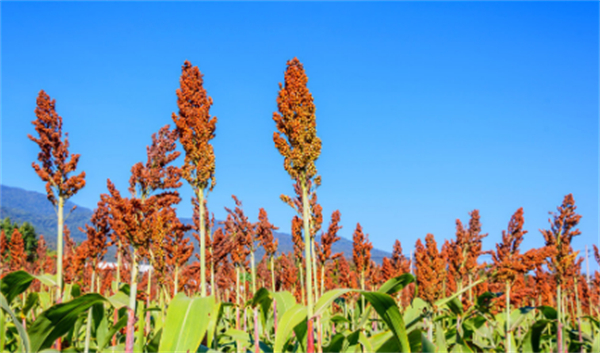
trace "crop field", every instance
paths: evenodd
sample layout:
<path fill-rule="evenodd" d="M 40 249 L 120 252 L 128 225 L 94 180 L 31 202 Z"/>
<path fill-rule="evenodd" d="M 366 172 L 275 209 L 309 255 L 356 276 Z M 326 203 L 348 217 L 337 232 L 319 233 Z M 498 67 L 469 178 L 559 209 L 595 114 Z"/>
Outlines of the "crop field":
<path fill-rule="evenodd" d="M 273 140 L 291 180 L 291 196 L 282 195 L 282 207 L 291 207 L 296 214 L 292 221 L 293 253 L 280 253 L 267 212 L 261 208 L 257 220 L 249 220 L 237 196 L 224 222 L 215 222 L 207 197 L 216 185 L 213 140 L 218 120 L 209 113 L 212 101 L 203 86 L 203 74 L 188 61 L 183 64 L 177 96 L 178 112 L 172 115 L 173 126 L 166 125 L 150 137 L 146 160 L 132 166 L 128 190 L 120 190 L 108 179 L 108 193 L 100 195 L 90 223 L 83 230 L 88 239 L 77 245 L 65 224 L 65 202 L 86 185 L 86 173 L 78 169 L 79 154 L 72 154 L 54 100 L 44 91 L 39 92 L 30 139 L 39 147 L 38 159 L 32 165 L 46 187 L 48 200 L 55 208 L 58 222 L 56 252 L 49 251 L 43 236 L 33 248 L 17 228 L 7 233 L 3 229 L 0 240 L 0 352 L 467 352 L 600 352 L 600 273 L 589 273 L 588 255 L 573 251 L 572 239 L 581 234 L 577 227 L 580 219 L 573 196 L 568 193 L 558 205 L 543 233 L 544 245 L 523 252 L 519 249 L 525 235 L 523 207 L 515 210 L 494 249 L 484 249 L 479 210 L 472 210 L 468 223 L 456 222 L 455 237 L 438 246 L 432 233 L 410 246 L 396 240 L 391 257 L 379 264 L 371 259 L 372 244 L 359 223 L 353 231 L 353 254 L 332 254 L 332 244 L 339 240 L 340 211 L 324 216 L 316 194 L 321 182 L 315 163 L 321 152 L 314 105 L 303 64 L 296 58 L 289 60 L 276 102 Z M 174 212 L 180 201 L 179 188 L 193 189 L 194 225 L 184 225 Z M 116 263 L 108 263 L 105 256 L 110 246 L 116 247 Z M 600 262 L 598 248 L 594 245 L 595 261 Z M 192 230 L 195 242 L 183 236 Z M 263 248 L 264 256 L 257 258 L 258 248 Z M 485 254 L 492 256 L 489 262 L 482 259 Z M 179 143 L 184 153 L 175 150 Z"/>

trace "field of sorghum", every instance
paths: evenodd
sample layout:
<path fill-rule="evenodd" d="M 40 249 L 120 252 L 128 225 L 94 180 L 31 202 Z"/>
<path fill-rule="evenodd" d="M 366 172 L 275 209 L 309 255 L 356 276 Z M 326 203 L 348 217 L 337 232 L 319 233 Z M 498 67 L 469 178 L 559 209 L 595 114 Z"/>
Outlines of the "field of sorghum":
<path fill-rule="evenodd" d="M 250 222 L 236 196 L 225 222 L 216 229 L 205 198 L 215 185 L 215 158 L 210 140 L 214 137 L 217 119 L 208 113 L 213 102 L 204 89 L 200 70 L 185 61 L 177 93 L 179 112 L 173 115 L 174 130 L 167 125 L 153 135 L 146 162 L 133 165 L 128 198 L 107 180 L 108 194 L 102 194 L 87 229 L 87 240 L 77 246 L 64 225 L 64 203 L 85 185 L 85 172 L 76 172 L 79 155 L 68 153 L 69 141 L 62 133 L 62 118 L 55 112 L 55 102 L 43 91 L 39 93 L 34 124 L 37 135 L 28 137 L 40 146 L 39 161 L 32 166 L 46 185 L 49 201 L 55 206 L 58 218 L 57 253 L 51 256 L 41 236 L 36 252 L 27 256 L 20 231 L 0 235 L 0 352 L 217 352 L 560 352 L 600 352 L 600 274 L 581 271 L 587 256 L 581 256 L 570 247 L 580 219 L 572 195 L 567 195 L 552 216 L 548 229 L 542 231 L 545 246 L 522 253 L 519 248 L 525 234 L 523 208 L 516 210 L 495 249 L 483 250 L 479 211 L 471 211 L 468 226 L 456 221 L 456 237 L 438 247 L 432 233 L 416 243 L 413 256 L 405 257 L 400 241 L 396 241 L 392 256 L 379 265 L 370 259 L 371 243 L 358 223 L 354 232 L 354 249 L 351 260 L 342 254 L 332 254 L 331 245 L 338 240 L 340 212 L 335 211 L 327 228 L 322 230 L 323 218 L 316 191 L 321 182 L 315 164 L 322 147 L 316 132 L 315 109 L 301 62 L 290 59 L 277 99 L 275 146 L 284 158 L 284 166 L 294 183 L 295 195 L 280 198 L 298 213 L 292 220 L 293 253 L 279 254 L 267 213 L 261 208 L 257 223 Z M 184 179 L 194 189 L 194 227 L 180 223 L 174 208 L 181 200 L 177 191 Z M 117 266 L 105 266 L 104 257 L 109 246 L 117 247 Z M 199 247 L 194 259 L 194 244 L 183 235 L 191 229 Z M 175 151 L 178 141 L 185 152 L 183 165 L 176 166 L 180 152 Z M 266 250 L 263 258 L 254 258 L 259 246 Z M 482 254 L 492 255 L 491 264 L 480 260 Z M 151 264 L 148 271 L 140 272 L 141 263 Z M 594 246 L 596 261 L 600 262 L 599 250 Z"/>

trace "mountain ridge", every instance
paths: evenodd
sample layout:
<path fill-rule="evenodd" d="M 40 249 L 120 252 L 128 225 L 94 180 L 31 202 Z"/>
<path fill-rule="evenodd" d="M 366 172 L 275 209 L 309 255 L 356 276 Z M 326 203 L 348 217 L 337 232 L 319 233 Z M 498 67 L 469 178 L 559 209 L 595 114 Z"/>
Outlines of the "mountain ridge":
<path fill-rule="evenodd" d="M 15 187 L 0 185 L 0 220 L 9 217 L 12 221 L 32 223 L 38 235 L 43 234 L 49 248 L 54 249 L 56 245 L 56 233 L 57 225 L 56 214 L 53 207 L 44 194 Z M 66 216 L 71 209 L 75 208 L 66 219 L 66 223 L 74 240 L 79 243 L 86 239 L 85 233 L 79 231 L 79 227 L 85 229 L 84 225 L 90 221 L 93 211 L 88 208 L 79 206 L 67 200 L 65 207 Z M 287 233 L 274 231 L 274 238 L 279 240 L 278 254 L 282 253 L 293 252 L 293 244 L 291 235 Z M 343 253 L 347 259 L 352 257 L 352 241 L 340 236 L 341 239 L 333 244 L 332 253 Z M 372 259 L 381 265 L 384 256 L 391 257 L 390 253 L 379 249 L 373 248 L 371 252 Z M 264 255 L 264 249 L 260 246 L 255 254 L 258 261 Z M 191 224 L 193 219 L 180 217 L 181 221 L 186 224 Z M 107 261 L 114 257 L 114 248 L 107 253 Z M 186 233 L 186 238 L 190 238 L 195 245 L 196 242 L 190 231 Z M 199 247 L 195 246 L 195 253 Z M 219 220 L 215 224 L 220 225 Z M 212 231 L 219 227 L 215 226 Z"/>

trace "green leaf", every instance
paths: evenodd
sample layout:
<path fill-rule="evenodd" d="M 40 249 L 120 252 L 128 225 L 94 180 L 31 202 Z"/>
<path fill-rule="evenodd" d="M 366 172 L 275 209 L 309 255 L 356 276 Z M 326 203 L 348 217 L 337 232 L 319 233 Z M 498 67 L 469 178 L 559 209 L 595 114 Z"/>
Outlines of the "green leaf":
<path fill-rule="evenodd" d="M 393 337 L 393 333 L 389 330 L 388 330 L 374 334 L 370 337 L 370 342 L 374 353 L 375 352 L 382 352 L 386 351 L 384 346 L 387 342 L 391 340 L 394 344 L 395 349 L 390 350 L 393 351 L 398 351 L 397 346 L 395 338 Z"/>
<path fill-rule="evenodd" d="M 483 282 L 488 278 L 484 277 L 457 292 L 454 293 L 450 296 L 439 300 L 435 302 L 435 306 L 437 307 L 441 307 L 443 306 L 450 301 L 454 300 L 453 299 L 458 297 L 463 293 Z"/>
<path fill-rule="evenodd" d="M 435 341 L 436 345 L 436 351 L 439 353 L 447 353 L 448 349 L 444 332 L 442 325 L 443 324 L 439 321 L 435 323 L 436 333 Z"/>
<path fill-rule="evenodd" d="M 179 293 L 170 302 L 159 348 L 159 352 L 196 352 L 203 339 L 209 324 L 210 315 L 213 311 L 215 300 L 213 296 L 201 298 L 189 298 L 183 293 Z"/>
<path fill-rule="evenodd" d="M 217 324 L 222 316 L 223 314 L 223 309 L 228 306 L 232 306 L 232 303 L 217 303 L 213 310 L 213 314 L 211 314 L 209 324 L 207 330 L 207 344 L 209 348 L 213 345 L 213 341 L 215 337 L 217 328 Z"/>
<path fill-rule="evenodd" d="M 297 304 L 291 308 L 284 313 L 280 320 L 278 327 L 277 333 L 275 338 L 275 342 L 273 350 L 275 352 L 283 352 L 284 346 L 293 330 L 297 325 L 302 323 L 307 317 L 307 310 L 303 305 Z"/>
<path fill-rule="evenodd" d="M 95 293 L 91 293 L 79 297 L 68 302 L 55 305 L 43 312 L 29 328 L 28 332 L 31 342 L 31 352 L 38 352 L 46 348 L 50 348 L 54 341 L 68 332 L 73 328 L 80 315 L 85 312 L 93 305 L 107 301 L 104 297 Z"/>
<path fill-rule="evenodd" d="M 121 309 L 119 308 L 125 307 L 129 305 L 129 295 L 124 293 L 123 291 L 119 291 L 115 294 L 107 298 L 108 302 L 116 309 Z"/>
<path fill-rule="evenodd" d="M 542 319 L 535 322 L 530 328 L 523 341 L 523 351 L 541 352 L 541 347 L 542 333 L 549 324 L 554 326 L 555 322 L 551 320 Z"/>
<path fill-rule="evenodd" d="M 25 330 L 14 313 L 10 308 L 9 304 L 6 299 L 2 293 L 0 293 L 0 309 L 4 310 L 11 318 L 21 340 L 21 346 L 20 344 L 21 349 L 25 352 L 31 352 L 31 347 L 30 338 Z M 5 335 L 7 332 L 0 332 L 0 335 Z M 4 319 L 3 315 L 0 319 Z"/>
<path fill-rule="evenodd" d="M 323 352 L 326 353 L 340 352 L 346 338 L 342 333 L 336 333 L 331 339 L 328 346 L 324 347 L 323 348 Z"/>
<path fill-rule="evenodd" d="M 598 334 L 596 334 L 594 338 L 593 344 L 592 347 L 591 352 L 600 352 L 600 335 Z"/>
<path fill-rule="evenodd" d="M 98 351 L 103 351 L 105 348 L 110 342 L 113 336 L 120 330 L 125 327 L 127 323 L 128 317 L 127 315 L 122 315 L 119 319 L 108 332 L 104 337 L 102 340 L 98 338 Z"/>
<path fill-rule="evenodd" d="M 22 316 L 26 316 L 31 309 L 39 302 L 39 294 L 35 292 L 33 292 L 28 295 L 26 300 L 25 305 L 22 310 Z"/>
<path fill-rule="evenodd" d="M 417 328 L 408 333 L 408 339 L 410 347 L 411 352 L 423 352 L 422 345 L 422 333 L 421 329 Z"/>
<path fill-rule="evenodd" d="M 374 292 L 361 292 L 362 296 L 372 305 L 382 319 L 388 326 L 398 341 L 400 352 L 410 352 L 410 347 L 404 321 L 395 301 L 392 297 L 386 294 Z"/>
<path fill-rule="evenodd" d="M 519 308 L 514 310 L 511 314 L 511 324 L 510 331 L 515 331 L 518 327 L 525 319 L 528 315 L 536 313 L 534 311 L 535 307 L 522 307 L 524 308 Z"/>
<path fill-rule="evenodd" d="M 402 275 L 391 279 L 390 279 L 383 284 L 376 292 L 392 295 L 400 291 L 405 288 L 409 284 L 415 282 L 415 278 L 411 273 L 406 273 Z"/>
<path fill-rule="evenodd" d="M 350 321 L 345 317 L 339 314 L 337 314 L 332 317 L 331 317 L 330 321 L 331 321 L 336 324 L 343 323 L 350 323 Z"/>
<path fill-rule="evenodd" d="M 363 347 L 363 352 L 373 352 L 373 346 L 372 348 L 371 343 L 367 338 L 367 337 L 363 331 L 359 331 L 361 332 L 358 335 L 358 343 L 360 343 Z"/>
<path fill-rule="evenodd" d="M 56 289 L 57 285 L 56 275 L 48 274 L 41 274 L 43 275 L 33 276 L 37 279 L 44 285 L 45 285 L 51 288 L 52 289 Z"/>
<path fill-rule="evenodd" d="M 162 328 L 161 328 L 156 331 L 156 332 L 148 341 L 146 348 L 147 348 L 146 351 L 149 352 L 158 352 L 160 341 L 162 334 Z"/>
<path fill-rule="evenodd" d="M 276 301 L 277 319 L 278 324 L 285 312 L 292 308 L 296 303 L 295 297 L 288 291 L 280 292 L 273 293 L 273 299 Z"/>
<path fill-rule="evenodd" d="M 271 294 L 268 289 L 267 289 L 263 287 L 256 292 L 254 296 L 250 302 L 250 307 L 254 308 L 261 304 L 263 301 L 267 301 L 271 299 Z"/>
<path fill-rule="evenodd" d="M 545 318 L 549 320 L 557 320 L 558 316 L 557 310 L 556 309 L 549 306 L 540 306 L 536 308 L 541 311 Z"/>
<path fill-rule="evenodd" d="M 0 280 L 0 291 L 4 296 L 8 304 L 11 304 L 14 299 L 19 295 L 27 290 L 31 283 L 35 278 L 25 271 L 16 271 L 8 274 Z"/>
<path fill-rule="evenodd" d="M 424 311 L 429 308 L 429 304 L 420 298 L 416 297 L 413 301 L 411 305 L 404 311 L 404 315 L 403 317 L 407 330 L 411 328 L 414 324 L 420 323 L 424 316 Z"/>
<path fill-rule="evenodd" d="M 446 303 L 448 307 L 456 316 L 461 317 L 463 314 L 463 306 L 460 300 L 456 297 L 454 297 Z"/>
<path fill-rule="evenodd" d="M 314 307 L 314 313 L 312 319 L 320 315 L 333 303 L 335 299 L 345 294 L 357 290 L 349 289 L 335 289 L 325 293 L 321 296 L 317 302 Z"/>
<path fill-rule="evenodd" d="M 428 353 L 436 353 L 437 351 L 435 344 L 432 343 L 422 331 L 421 333 L 421 352 Z"/>

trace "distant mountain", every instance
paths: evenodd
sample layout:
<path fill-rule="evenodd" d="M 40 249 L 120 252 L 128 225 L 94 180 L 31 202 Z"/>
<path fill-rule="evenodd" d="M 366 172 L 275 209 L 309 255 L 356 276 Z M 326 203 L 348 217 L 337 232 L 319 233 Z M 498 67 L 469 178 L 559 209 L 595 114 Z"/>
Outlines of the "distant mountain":
<path fill-rule="evenodd" d="M 50 248 L 56 248 L 57 220 L 56 214 L 52 205 L 44 194 L 15 187 L 0 186 L 0 219 L 9 218 L 20 223 L 27 221 L 33 225 L 38 235 L 43 234 Z M 66 223 L 75 241 L 79 243 L 86 239 L 86 235 L 78 230 L 90 221 L 93 212 L 88 208 L 77 206 L 67 219 Z M 274 232 L 274 237 L 279 240 L 278 252 L 293 252 L 293 242 L 290 234 L 279 232 Z M 352 241 L 342 238 L 332 246 L 332 253 L 344 253 L 347 258 L 352 258 Z M 391 257 L 390 253 L 374 248 L 371 252 L 373 260 L 381 265 L 384 256 Z M 76 205 L 68 201 L 65 206 L 65 216 Z M 264 254 L 264 249 L 259 248 L 255 255 L 258 262 Z M 184 224 L 192 224 L 192 218 L 180 218 Z M 107 255 L 107 259 L 114 258 L 114 249 L 110 249 Z M 190 231 L 185 235 L 195 243 Z"/>
<path fill-rule="evenodd" d="M 56 248 L 57 220 L 57 216 L 54 207 L 44 194 L 15 187 L 11 187 L 2 185 L 0 188 L 0 219 L 9 218 L 20 223 L 27 221 L 33 225 L 38 235 L 43 234 L 50 248 Z M 91 218 L 92 214 L 92 210 L 78 206 L 74 211 L 70 213 L 75 205 L 74 203 L 67 201 L 64 208 L 64 212 L 67 226 L 71 232 L 71 235 L 77 243 L 83 241 L 87 236 L 77 229 L 84 226 Z"/>

